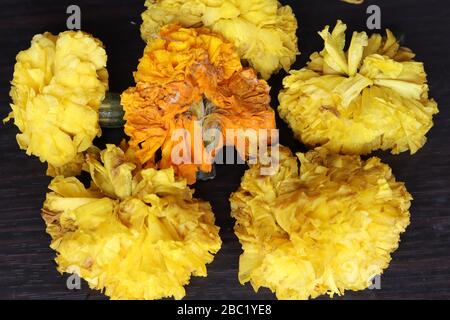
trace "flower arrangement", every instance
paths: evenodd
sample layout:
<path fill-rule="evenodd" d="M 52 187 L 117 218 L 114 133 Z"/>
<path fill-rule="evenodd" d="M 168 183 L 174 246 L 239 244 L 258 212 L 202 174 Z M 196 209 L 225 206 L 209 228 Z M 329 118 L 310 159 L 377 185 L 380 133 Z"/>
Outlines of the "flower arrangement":
<path fill-rule="evenodd" d="M 250 160 L 247 140 L 241 150 L 236 139 L 229 137 L 228 130 L 261 130 L 267 133 L 261 142 L 268 147 L 270 131 L 276 128 L 275 112 L 271 107 L 270 88 L 266 80 L 281 69 L 289 71 L 298 53 L 297 20 L 291 8 L 275 0 L 226 0 L 220 1 L 190 0 L 147 0 L 141 30 L 146 46 L 134 75 L 135 85 L 122 92 L 119 104 L 108 91 L 107 55 L 101 41 L 82 31 L 68 31 L 55 35 L 48 33 L 36 35 L 32 40 L 30 48 L 17 54 L 11 90 L 11 112 L 5 121 L 13 119 L 20 132 L 16 137 L 20 148 L 48 164 L 47 174 L 53 176 L 41 213 L 46 225 L 59 273 L 77 273 L 94 289 L 100 290 L 113 299 L 182 299 L 192 276 L 206 277 L 208 266 L 222 245 L 211 204 L 195 197 L 191 187 L 202 173 L 212 173 L 215 156 L 223 146 L 236 147 L 243 158 Z M 424 66 L 410 49 L 401 46 L 392 32 L 387 29 L 386 36 L 355 31 L 346 47 L 346 25 L 339 20 L 332 31 L 328 25 L 319 33 L 324 43 L 323 50 L 312 54 L 307 65 L 299 70 L 291 70 L 279 95 L 279 116 L 288 123 L 296 137 L 312 150 L 295 155 L 287 148 L 277 144 L 263 157 L 274 157 L 278 161 L 270 175 L 263 174 L 263 162 L 251 163 L 238 188 L 230 197 L 231 215 L 236 219 L 235 232 L 243 248 L 239 266 L 239 279 L 242 284 L 250 282 L 255 290 L 266 286 L 280 299 L 307 299 L 325 295 L 342 295 L 348 290 L 362 290 L 368 287 L 372 278 L 386 270 L 410 221 L 411 196 L 403 183 L 396 180 L 389 166 L 376 157 L 360 158 L 377 149 L 415 153 L 424 145 L 439 106 L 430 96 Z M 103 151 L 95 146 L 94 139 L 101 135 L 101 125 L 120 128 L 124 124 L 123 132 L 130 138 L 119 146 L 108 144 Z M 216 144 L 207 133 L 212 128 L 226 138 L 224 143 Z M 88 173 L 89 186 L 82 183 L 81 172 Z M 358 0 L 344 0 L 350 3 L 362 3 Z"/>

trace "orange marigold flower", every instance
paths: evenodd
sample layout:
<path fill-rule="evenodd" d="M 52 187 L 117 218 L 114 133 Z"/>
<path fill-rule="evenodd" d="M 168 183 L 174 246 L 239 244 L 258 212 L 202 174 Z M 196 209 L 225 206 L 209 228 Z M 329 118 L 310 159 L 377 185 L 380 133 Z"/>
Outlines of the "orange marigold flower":
<path fill-rule="evenodd" d="M 219 129 L 226 141 L 226 129 L 275 129 L 274 111 L 270 107 L 269 85 L 264 81 L 258 79 L 254 69 L 243 68 L 238 54 L 233 45 L 206 28 L 183 28 L 178 25 L 167 25 L 161 29 L 159 36 L 148 43 L 135 75 L 136 86 L 128 89 L 122 95 L 121 102 L 125 110 L 125 132 L 130 138 L 130 146 L 136 149 L 136 156 L 142 164 L 157 165 L 161 168 L 174 167 L 177 174 L 187 179 L 190 184 L 195 183 L 198 171 L 211 172 L 214 153 L 221 145 L 217 146 L 213 152 L 205 152 L 204 131 L 211 128 Z M 182 154 L 190 160 L 175 164 L 172 157 L 173 150 L 183 142 L 190 155 Z M 181 141 L 173 137 L 177 129 L 183 129 L 190 134 Z M 195 152 L 199 140 L 201 152 Z M 156 154 L 161 150 L 161 159 L 157 159 Z M 201 124 L 201 130 L 196 130 L 196 124 Z"/>

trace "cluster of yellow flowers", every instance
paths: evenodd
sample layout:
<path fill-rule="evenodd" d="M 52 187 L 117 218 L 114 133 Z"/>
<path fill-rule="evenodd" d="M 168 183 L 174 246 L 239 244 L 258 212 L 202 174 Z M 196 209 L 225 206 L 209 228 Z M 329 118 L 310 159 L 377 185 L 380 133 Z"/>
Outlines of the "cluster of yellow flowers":
<path fill-rule="evenodd" d="M 409 210 L 412 198 L 403 184 L 396 181 L 389 167 L 375 157 L 363 162 L 359 156 L 378 149 L 391 149 L 394 154 L 409 150 L 416 153 L 426 142 L 425 134 L 433 127 L 433 115 L 438 112 L 437 103 L 428 97 L 428 86 L 423 63 L 415 61 L 412 50 L 400 46 L 393 33 L 387 30 L 386 38 L 374 33 L 370 38 L 365 32 L 354 32 L 347 50 L 345 44 L 346 25 L 340 21 L 331 32 L 328 26 L 319 34 L 324 41 L 324 50 L 311 55 L 311 61 L 300 71 L 291 71 L 284 81 L 284 87 L 279 96 L 279 114 L 289 124 L 297 138 L 309 146 L 322 146 L 305 154 L 298 154 L 301 169 L 289 150 L 282 147 L 279 166 L 273 176 L 262 176 L 260 165 L 252 166 L 245 174 L 239 190 L 230 197 L 232 214 L 236 219 L 235 231 L 243 247 L 240 260 L 239 279 L 241 283 L 251 282 L 256 292 L 261 287 L 268 287 L 281 299 L 306 299 L 326 295 L 342 294 L 347 290 L 363 290 L 371 285 L 373 277 L 382 273 L 391 260 L 391 253 L 397 249 L 401 234 L 410 223 Z"/>
<path fill-rule="evenodd" d="M 222 245 L 210 204 L 194 198 L 189 185 L 195 183 L 199 172 L 211 172 L 215 153 L 200 161 L 191 157 L 189 164 L 175 164 L 172 158 L 174 146 L 173 134 L 178 129 L 185 129 L 193 136 L 186 141 L 188 153 L 196 148 L 195 139 L 200 139 L 205 150 L 204 132 L 196 133 L 193 125 L 200 120 L 205 129 L 217 128 L 226 136 L 226 129 L 274 129 L 276 124 L 266 80 L 281 69 L 288 71 L 299 53 L 296 34 L 297 21 L 291 8 L 273 0 L 147 0 L 140 33 L 147 44 L 134 76 L 136 84 L 121 95 L 123 109 L 110 114 L 125 114 L 124 119 L 112 119 L 114 124 L 126 120 L 124 131 L 131 140 L 119 146 L 109 145 L 102 151 L 93 145 L 94 138 L 101 135 L 99 110 L 108 88 L 107 55 L 100 41 L 83 32 L 68 31 L 55 36 L 49 33 L 34 36 L 30 48 L 18 54 L 11 89 L 12 111 L 6 120 L 13 119 L 20 132 L 16 137 L 20 148 L 48 163 L 48 174 L 54 176 L 42 210 L 60 273 L 77 273 L 93 288 L 103 291 L 113 299 L 157 299 L 166 297 L 183 298 L 191 276 L 207 276 L 206 268 Z M 295 157 L 288 148 L 280 146 L 280 153 L 268 155 L 279 158 L 273 175 L 262 176 L 261 164 L 252 165 L 243 177 L 240 188 L 230 198 L 232 215 L 236 220 L 235 231 L 242 245 L 239 272 L 240 283 L 250 282 L 256 291 L 261 287 L 268 287 L 281 299 L 306 299 L 364 289 L 387 267 L 410 220 L 409 210 L 412 198 L 402 183 L 396 181 L 389 167 L 377 158 L 362 160 L 359 156 L 379 149 L 415 153 L 426 143 L 425 136 L 433 125 L 433 115 L 438 112 L 437 103 L 428 96 L 427 78 L 423 63 L 415 61 L 411 50 L 400 46 L 392 31 L 385 36 L 354 32 L 347 49 L 345 37 L 346 25 L 339 20 L 332 31 L 328 26 L 319 33 L 324 42 L 324 49 L 311 55 L 309 63 L 300 70 L 292 70 L 284 81 L 284 89 L 279 95 L 279 114 L 289 125 L 298 139 L 315 149 Z M 85 170 L 91 177 L 89 189 L 75 177 Z M 362 3 L 358 0 L 342 0 L 351 3 Z"/>

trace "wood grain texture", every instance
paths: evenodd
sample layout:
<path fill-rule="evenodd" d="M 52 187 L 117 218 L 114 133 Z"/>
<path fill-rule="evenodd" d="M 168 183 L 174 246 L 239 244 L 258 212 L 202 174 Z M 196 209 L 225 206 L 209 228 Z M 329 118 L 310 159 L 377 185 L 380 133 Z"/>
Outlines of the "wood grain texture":
<path fill-rule="evenodd" d="M 390 27 L 395 33 L 404 35 L 404 42 L 416 52 L 418 60 L 425 61 L 430 83 L 431 94 L 440 104 L 440 113 L 435 119 L 435 126 L 428 136 L 430 140 L 423 149 L 414 156 L 406 154 L 395 156 L 384 153 L 377 154 L 392 167 L 397 178 L 406 183 L 415 200 L 411 211 L 412 223 L 402 238 L 401 246 L 395 253 L 390 267 L 381 278 L 382 289 L 348 293 L 339 299 L 423 299 L 450 298 L 450 141 L 450 92 L 448 83 L 450 79 L 450 47 L 448 41 L 450 26 L 450 2 L 442 0 L 400 0 L 368 1 L 362 6 L 349 5 L 336 0 L 313 0 L 291 1 L 281 0 L 294 6 L 300 25 L 299 34 L 301 54 L 294 67 L 302 67 L 312 52 L 321 48 L 321 41 L 317 33 L 326 24 L 334 24 L 337 19 L 345 20 L 351 30 L 365 30 L 367 5 L 375 3 L 381 6 L 383 27 Z M 65 285 L 65 276 L 58 275 L 53 261 L 54 253 L 48 246 L 50 242 L 39 214 L 49 180 L 45 175 L 45 165 L 20 151 L 15 141 L 16 128 L 11 124 L 0 127 L 0 299 L 106 299 L 101 293 L 89 290 L 85 282 L 81 291 L 69 291 Z M 139 35 L 140 13 L 143 9 L 143 0 L 75 1 L 33 0 L 1 0 L 0 8 L 0 118 L 5 117 L 9 111 L 9 85 L 17 52 L 27 48 L 33 35 L 46 31 L 59 32 L 65 29 L 66 9 L 69 4 L 78 4 L 82 10 L 82 28 L 103 40 L 107 48 L 111 91 L 121 92 L 133 83 L 132 74 L 144 47 Z M 237 280 L 238 258 L 241 252 L 240 245 L 232 231 L 233 225 L 228 200 L 230 193 L 236 189 L 246 166 L 219 166 L 216 180 L 195 185 L 198 196 L 211 201 L 220 227 L 224 246 L 209 269 L 209 278 L 193 278 L 187 289 L 187 299 L 274 299 L 267 289 L 255 294 L 249 285 L 241 286 Z M 282 121 L 278 121 L 281 132 L 281 142 L 296 151 L 305 149 L 293 137 Z M 106 130 L 98 143 L 117 142 L 123 137 L 120 130 Z M 281 73 L 270 81 L 273 98 L 272 106 L 277 107 L 277 94 L 285 73 Z"/>

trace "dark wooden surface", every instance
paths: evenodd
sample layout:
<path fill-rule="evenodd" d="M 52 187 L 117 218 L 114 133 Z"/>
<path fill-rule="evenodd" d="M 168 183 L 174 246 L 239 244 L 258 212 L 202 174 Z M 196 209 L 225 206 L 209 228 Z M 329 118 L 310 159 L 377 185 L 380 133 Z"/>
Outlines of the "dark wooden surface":
<path fill-rule="evenodd" d="M 294 67 L 301 67 L 312 52 L 321 48 L 321 41 L 317 33 L 326 24 L 334 24 L 337 18 L 347 22 L 350 30 L 365 30 L 367 5 L 375 3 L 382 7 L 382 24 L 403 35 L 405 44 L 416 52 L 418 59 L 426 63 L 432 96 L 439 102 L 441 112 L 435 119 L 435 126 L 428 136 L 430 140 L 418 154 L 393 156 L 385 153 L 379 154 L 385 162 L 389 163 L 398 179 L 404 181 L 415 199 L 411 211 L 412 223 L 404 235 L 399 249 L 395 253 L 390 267 L 381 278 L 381 290 L 368 290 L 360 292 L 348 292 L 342 299 L 425 299 L 450 298 L 450 141 L 450 88 L 450 46 L 448 40 L 450 25 L 450 2 L 443 0 L 401 0 L 367 1 L 363 6 L 354 6 L 333 0 L 282 1 L 294 7 L 300 26 L 298 34 L 302 53 Z M 54 256 L 40 216 L 40 210 L 50 179 L 44 175 L 45 165 L 20 151 L 15 141 L 16 128 L 11 124 L 0 127 L 0 299 L 105 299 L 102 294 L 88 289 L 83 281 L 82 290 L 70 292 L 65 286 L 65 276 L 58 275 L 53 260 Z M 120 92 L 133 84 L 132 75 L 144 45 L 139 36 L 140 13 L 143 9 L 143 0 L 76 1 L 33 0 L 0 0 L 0 117 L 4 118 L 9 111 L 9 85 L 17 52 L 27 48 L 33 35 L 47 31 L 57 33 L 65 29 L 66 9 L 69 4 L 78 4 L 82 10 L 82 28 L 103 40 L 107 48 L 111 90 Z M 239 243 L 232 231 L 233 221 L 230 217 L 228 199 L 231 192 L 237 188 L 245 166 L 218 166 L 218 178 L 213 181 L 200 183 L 195 186 L 199 197 L 211 201 L 220 226 L 223 246 L 208 270 L 209 278 L 193 278 L 187 289 L 187 299 L 274 299 L 267 289 L 255 294 L 249 285 L 241 286 L 237 279 L 238 257 L 241 252 Z M 290 131 L 279 121 L 282 143 L 296 151 L 305 149 L 292 139 Z M 277 95 L 284 72 L 270 80 L 273 97 L 273 107 L 277 106 Z M 108 130 L 98 143 L 117 142 L 121 137 L 121 131 Z"/>

